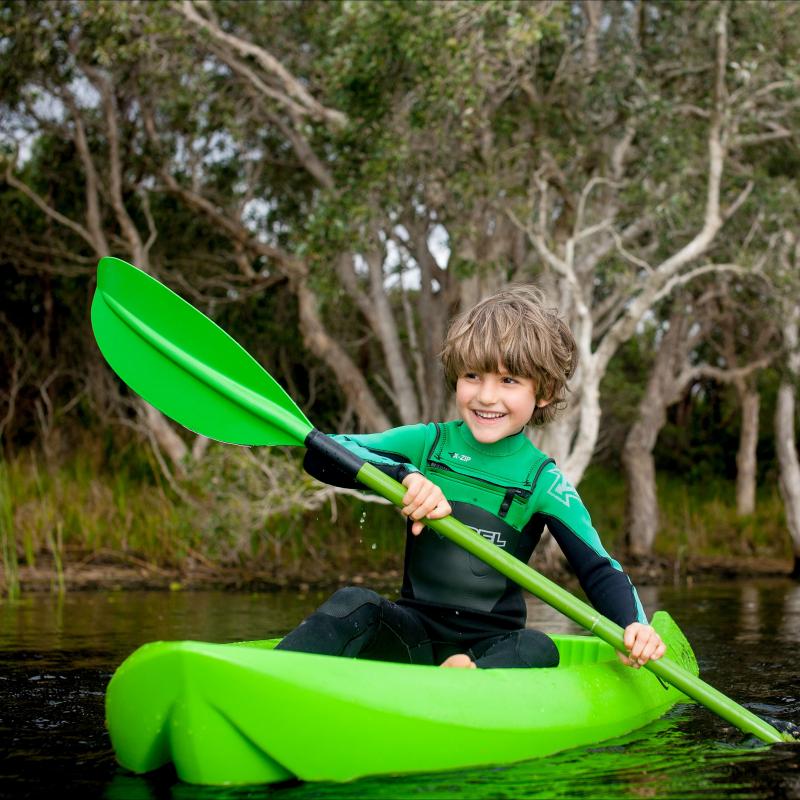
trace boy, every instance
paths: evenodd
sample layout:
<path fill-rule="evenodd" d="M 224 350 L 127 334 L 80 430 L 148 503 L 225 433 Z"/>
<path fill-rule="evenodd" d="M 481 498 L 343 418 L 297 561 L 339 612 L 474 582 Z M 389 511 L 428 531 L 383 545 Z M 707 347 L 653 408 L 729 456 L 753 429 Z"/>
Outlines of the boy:
<path fill-rule="evenodd" d="M 546 667 L 558 665 L 558 650 L 546 634 L 525 628 L 526 605 L 519 587 L 462 549 L 424 526 L 424 518 L 438 519 L 451 514 L 524 562 L 528 562 L 546 524 L 575 572 L 591 603 L 602 613 L 624 627 L 628 655 L 619 654 L 621 661 L 635 668 L 663 655 L 666 646 L 647 623 L 635 589 L 619 565 L 605 552 L 577 493 L 549 457 L 534 447 L 524 433 L 526 424 L 546 424 L 564 404 L 568 381 L 576 368 L 577 346 L 566 324 L 544 306 L 542 292 L 530 286 L 514 286 L 486 299 L 451 323 L 442 353 L 445 378 L 455 393 L 458 421 L 407 426 L 377 434 L 335 437 L 346 447 L 402 482 L 408 491 L 404 499 L 408 527 L 401 597 L 394 603 L 361 586 L 342 588 L 281 642 L 280 649 L 451 667 Z M 353 482 L 309 450 L 304 465 L 308 473 L 330 484 L 352 486 Z"/>

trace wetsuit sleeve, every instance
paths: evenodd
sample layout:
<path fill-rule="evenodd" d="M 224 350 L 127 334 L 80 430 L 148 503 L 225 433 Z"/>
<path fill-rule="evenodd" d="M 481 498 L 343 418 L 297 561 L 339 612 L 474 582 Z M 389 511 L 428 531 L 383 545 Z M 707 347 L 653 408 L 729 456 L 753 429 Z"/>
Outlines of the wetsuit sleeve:
<path fill-rule="evenodd" d="M 636 590 L 618 562 L 605 551 L 588 513 L 576 490 L 555 465 L 551 464 L 541 476 L 537 488 L 537 517 L 546 524 L 577 576 L 581 586 L 593 606 L 604 615 L 623 627 L 635 621 L 646 623 L 647 619 Z"/>
<path fill-rule="evenodd" d="M 335 435 L 331 437 L 356 455 L 374 465 L 386 474 L 400 482 L 411 472 L 419 471 L 418 466 L 422 461 L 429 432 L 427 425 L 421 424 L 391 429 L 381 433 L 360 435 L 348 434 Z M 306 454 L 303 466 L 308 473 L 322 482 L 337 486 L 363 489 L 364 487 L 348 474 L 313 450 L 308 450 Z"/>

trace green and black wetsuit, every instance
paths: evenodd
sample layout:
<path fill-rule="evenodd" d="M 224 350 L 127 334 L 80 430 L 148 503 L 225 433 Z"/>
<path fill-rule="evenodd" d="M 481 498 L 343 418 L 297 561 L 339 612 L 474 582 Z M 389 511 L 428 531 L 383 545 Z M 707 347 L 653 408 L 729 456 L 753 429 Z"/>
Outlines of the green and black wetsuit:
<path fill-rule="evenodd" d="M 399 480 L 417 469 L 440 487 L 453 508 L 454 516 L 523 562 L 528 562 L 546 525 L 559 545 L 593 606 L 622 626 L 647 619 L 629 578 L 604 549 L 579 496 L 551 459 L 532 445 L 523 432 L 488 445 L 475 440 L 464 421 L 458 421 L 400 427 L 378 434 L 334 437 L 349 449 Z M 315 613 L 327 615 L 324 646 L 316 647 L 315 614 L 285 640 L 287 648 L 400 660 L 437 662 L 452 652 L 472 652 L 479 666 L 527 666 L 532 661 L 552 661 L 552 652 L 541 651 L 542 642 L 521 641 L 517 635 L 525 627 L 526 607 L 520 587 L 429 528 L 416 537 L 407 532 L 403 586 L 396 605 L 361 590 L 345 590 Z M 352 486 L 352 480 L 309 451 L 304 465 L 309 473 L 329 484 Z M 365 625 L 382 624 L 386 631 L 371 638 L 364 631 Z"/>

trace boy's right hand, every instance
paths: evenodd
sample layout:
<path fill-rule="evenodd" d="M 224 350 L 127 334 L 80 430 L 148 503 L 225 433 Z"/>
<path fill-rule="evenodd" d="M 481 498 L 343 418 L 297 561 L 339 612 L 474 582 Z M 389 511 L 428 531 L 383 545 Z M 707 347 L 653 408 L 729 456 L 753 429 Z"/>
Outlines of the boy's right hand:
<path fill-rule="evenodd" d="M 420 521 L 424 518 L 437 519 L 443 518 L 452 513 L 452 509 L 441 490 L 438 486 L 418 472 L 411 472 L 403 479 L 402 483 L 408 490 L 403 499 L 402 513 L 413 520 L 411 531 L 413 535 L 419 535 L 425 527 L 424 523 Z"/>

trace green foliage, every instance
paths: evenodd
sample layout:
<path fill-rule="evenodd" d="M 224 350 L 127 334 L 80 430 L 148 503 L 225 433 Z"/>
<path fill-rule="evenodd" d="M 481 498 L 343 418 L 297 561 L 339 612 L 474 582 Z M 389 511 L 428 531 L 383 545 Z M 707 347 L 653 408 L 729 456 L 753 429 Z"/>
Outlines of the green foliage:
<path fill-rule="evenodd" d="M 12 488 L 6 463 L 0 458 L 0 559 L 3 569 L 5 592 L 9 600 L 15 600 L 19 594 L 18 563 L 17 543 L 11 506 Z"/>
<path fill-rule="evenodd" d="M 154 472 L 149 453 L 137 446 L 115 453 L 109 464 L 97 443 L 86 443 L 58 465 L 44 463 L 30 453 L 0 465 L 0 556 L 5 574 L 4 589 L 10 596 L 17 596 L 19 565 L 31 567 L 51 564 L 55 580 L 63 587 L 65 566 L 76 562 L 145 565 L 191 572 L 201 565 L 208 577 L 222 579 L 233 570 L 240 580 L 257 579 L 274 583 L 335 581 L 340 573 L 397 569 L 402 549 L 404 524 L 394 509 L 345 496 L 332 500 L 318 493 L 323 488 L 302 473 L 298 451 L 268 451 L 257 457 L 244 448 L 214 447 L 202 463 L 192 466 L 180 497 Z"/>
<path fill-rule="evenodd" d="M 348 230 L 357 233 L 372 217 L 381 220 L 398 215 L 409 202 L 432 204 L 441 218 L 457 226 L 476 201 L 491 194 L 493 180 L 482 144 L 491 133 L 510 143 L 518 125 L 501 97 L 502 87 L 529 63 L 528 51 L 546 35 L 557 35 L 560 23 L 535 4 L 515 2 L 452 3 L 404 2 L 343 3 L 325 31 L 330 35 L 320 59 L 320 82 L 329 104 L 346 112 L 351 124 L 336 142 L 337 158 L 330 164 L 337 184 L 345 189 L 324 197 L 307 231 L 316 253 L 325 253 L 347 241 L 345 230 L 336 231 L 336 219 L 347 221 Z"/>
<path fill-rule="evenodd" d="M 738 449 L 741 423 L 739 403 L 733 387 L 706 381 L 694 385 L 692 393 L 669 411 L 668 421 L 660 435 L 655 453 L 658 470 L 693 484 L 713 484 L 718 480 L 736 480 L 736 454 Z M 757 481 L 759 485 L 777 486 L 777 481 L 773 432 L 770 423 L 773 418 L 779 375 L 773 370 L 764 370 L 759 383 L 761 398 L 757 469 Z"/>
<path fill-rule="evenodd" d="M 686 480 L 680 475 L 661 471 L 658 478 L 658 486 L 661 526 L 655 545 L 655 555 L 680 560 L 686 557 L 734 556 L 745 559 L 752 558 L 791 559 L 791 542 L 786 530 L 783 506 L 775 483 L 763 485 L 759 491 L 756 513 L 746 517 L 738 517 L 735 509 L 734 484 L 721 476 L 707 476 L 702 480 Z M 581 496 L 591 514 L 593 523 L 608 550 L 621 558 L 625 552 L 625 482 L 620 472 L 601 466 L 591 466 L 580 484 Z"/>

